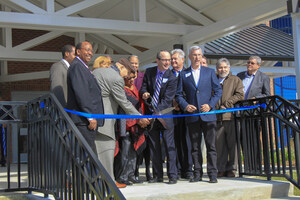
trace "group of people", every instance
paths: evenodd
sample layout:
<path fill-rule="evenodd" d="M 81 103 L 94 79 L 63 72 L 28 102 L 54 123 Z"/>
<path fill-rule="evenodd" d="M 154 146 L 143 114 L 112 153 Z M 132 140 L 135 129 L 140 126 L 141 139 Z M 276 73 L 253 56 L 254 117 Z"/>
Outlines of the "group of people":
<path fill-rule="evenodd" d="M 203 113 L 199 115 L 191 115 L 187 117 L 165 118 L 117 119 L 102 119 L 86 118 L 70 113 L 71 118 L 88 143 L 90 147 L 96 154 L 112 179 L 116 180 L 116 185 L 121 188 L 131 184 L 140 183 L 138 170 L 141 162 L 145 159 L 147 181 L 150 183 L 163 182 L 163 162 L 165 161 L 164 152 L 167 158 L 167 173 L 170 184 L 176 184 L 179 178 L 187 179 L 191 182 L 201 181 L 203 176 L 201 142 L 203 133 L 207 151 L 207 172 L 210 183 L 217 183 L 217 177 L 234 177 L 237 169 L 237 156 L 236 141 L 233 117 L 232 113 L 217 114 L 202 114 L 214 110 L 232 108 L 235 103 L 244 99 L 257 98 L 270 95 L 270 78 L 258 70 L 261 64 L 261 59 L 257 56 L 251 56 L 247 64 L 247 71 L 242 72 L 235 76 L 230 73 L 230 62 L 225 58 L 219 59 L 216 65 L 216 71 L 207 67 L 201 48 L 197 46 L 190 47 L 188 56 L 191 63 L 190 67 L 184 68 L 185 54 L 181 49 L 175 49 L 170 52 L 165 50 L 159 51 L 156 57 L 157 66 L 146 69 L 144 73 L 139 71 L 139 60 L 137 56 L 133 55 L 128 58 L 122 58 L 113 63 L 110 57 L 101 56 L 95 60 L 92 70 L 87 66 L 93 55 L 92 45 L 85 40 L 75 46 L 69 45 L 64 46 L 62 50 L 63 59 L 51 67 L 50 72 L 51 91 L 55 94 L 62 106 L 68 109 L 93 114 L 161 115 L 174 115 Z M 152 176 L 150 172 L 150 159 L 152 163 Z"/>

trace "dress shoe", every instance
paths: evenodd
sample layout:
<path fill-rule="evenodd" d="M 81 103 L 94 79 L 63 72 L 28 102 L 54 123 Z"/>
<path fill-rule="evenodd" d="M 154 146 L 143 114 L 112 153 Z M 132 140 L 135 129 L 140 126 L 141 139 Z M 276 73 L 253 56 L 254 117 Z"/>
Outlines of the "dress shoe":
<path fill-rule="evenodd" d="M 139 180 L 134 177 L 130 178 L 129 177 L 129 181 L 135 184 L 138 184 L 143 182 Z"/>
<path fill-rule="evenodd" d="M 168 184 L 176 184 L 177 182 L 177 178 L 170 178 Z"/>
<path fill-rule="evenodd" d="M 216 177 L 211 177 L 210 176 L 209 183 L 218 183 L 218 181 Z"/>
<path fill-rule="evenodd" d="M 186 174 L 188 175 L 180 176 L 184 179 L 189 179 L 187 180 L 193 179 L 194 176 L 191 174 Z"/>
<path fill-rule="evenodd" d="M 127 180 L 125 181 L 120 181 L 119 183 L 124 184 L 128 185 L 126 186 L 133 185 L 132 183 Z"/>
<path fill-rule="evenodd" d="M 151 176 L 146 176 L 146 180 L 149 181 L 153 179 Z"/>
<path fill-rule="evenodd" d="M 190 182 L 195 182 L 202 181 L 202 177 L 198 176 L 193 177 L 195 178 L 190 179 L 189 183 Z"/>
<path fill-rule="evenodd" d="M 122 184 L 117 182 L 115 183 L 118 188 L 125 188 L 127 185 L 126 184 Z"/>
<path fill-rule="evenodd" d="M 232 171 L 227 171 L 226 176 L 229 177 L 235 177 L 235 172 L 231 170 Z"/>
<path fill-rule="evenodd" d="M 163 182 L 163 178 L 158 178 L 156 177 L 148 181 L 148 183 L 154 183 Z"/>
<path fill-rule="evenodd" d="M 218 172 L 217 177 L 224 177 L 225 175 L 225 173 L 223 172 Z"/>

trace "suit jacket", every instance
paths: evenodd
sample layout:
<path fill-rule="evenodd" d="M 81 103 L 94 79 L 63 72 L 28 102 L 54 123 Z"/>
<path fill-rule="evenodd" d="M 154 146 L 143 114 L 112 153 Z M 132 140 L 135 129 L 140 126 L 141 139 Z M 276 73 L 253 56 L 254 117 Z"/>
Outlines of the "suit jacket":
<path fill-rule="evenodd" d="M 137 76 L 134 82 L 134 85 L 137 87 L 138 91 L 139 91 L 142 85 L 144 74 L 143 72 L 138 71 L 137 74 Z"/>
<path fill-rule="evenodd" d="M 86 68 L 84 64 L 76 57 L 73 61 L 68 70 L 67 76 L 68 92 L 68 99 L 66 109 L 73 110 L 93 114 L 104 114 L 104 108 L 102 99 L 101 90 L 96 80 L 90 70 Z M 89 125 L 88 118 L 84 117 L 70 113 L 70 116 L 76 125 Z M 103 126 L 104 122 L 104 119 L 97 119 L 97 126 Z"/>
<path fill-rule="evenodd" d="M 185 110 L 186 106 L 189 104 L 193 105 L 197 107 L 196 113 L 200 112 L 201 105 L 206 104 L 210 105 L 213 111 L 215 106 L 222 95 L 222 89 L 216 75 L 214 70 L 206 67 L 201 67 L 199 81 L 197 87 L 192 74 L 191 66 L 180 73 L 179 78 L 178 86 L 176 96 L 176 100 L 182 109 Z M 208 115 L 199 115 L 203 121 L 216 121 L 216 114 L 210 114 Z M 199 116 L 193 116 L 188 118 L 187 116 L 186 123 L 190 123 L 195 122 L 199 119 Z"/>
<path fill-rule="evenodd" d="M 66 105 L 67 99 L 67 75 L 68 67 L 64 61 L 62 60 L 58 62 L 53 64 L 50 69 L 50 91 L 53 92 L 63 107 L 67 106 Z"/>
<path fill-rule="evenodd" d="M 105 106 L 104 111 L 105 114 L 118 114 L 118 105 L 124 110 L 126 114 L 135 115 L 141 115 L 127 98 L 125 93 L 124 84 L 125 86 L 124 80 L 117 71 L 110 67 L 108 68 L 98 68 L 93 71 L 93 73 L 98 83 L 102 90 L 102 94 L 103 102 Z M 115 139 L 115 132 L 114 127 L 116 119 L 106 119 L 103 127 L 99 127 L 98 130 L 100 133 Z"/>
<path fill-rule="evenodd" d="M 257 71 L 255 75 L 249 90 L 247 97 L 247 99 L 250 99 L 254 97 L 256 98 L 260 98 L 264 97 L 269 96 L 271 95 L 270 90 L 270 78 L 262 72 L 261 71 Z M 244 80 L 246 76 L 246 71 L 244 71 L 237 74 L 237 76 L 242 80 Z"/>
<path fill-rule="evenodd" d="M 223 92 L 223 94 L 221 98 L 218 102 L 215 109 L 220 110 L 221 105 L 222 107 L 223 105 L 226 109 L 233 108 L 235 103 L 236 103 L 241 100 L 244 100 L 244 97 L 243 84 L 240 78 L 231 74 L 231 71 L 228 76 L 224 79 L 222 86 Z M 231 112 L 221 114 L 217 114 L 217 117 L 218 121 L 229 120 L 233 120 L 234 118 L 233 113 Z M 218 74 L 217 77 L 219 78 Z"/>
<path fill-rule="evenodd" d="M 177 80 L 174 74 L 169 70 L 170 69 L 166 70 L 163 76 L 157 107 L 159 111 L 172 107 L 172 101 L 174 98 L 176 93 L 177 85 Z M 141 97 L 145 92 L 149 92 L 152 98 L 155 90 L 156 77 L 157 73 L 157 67 L 151 67 L 153 68 L 148 68 L 145 73 L 142 86 L 140 91 Z M 164 118 L 165 122 L 168 124 L 173 124 L 173 119 L 171 118 Z M 152 113 L 147 106 L 146 113 L 147 114 L 152 114 Z M 172 112 L 171 112 L 167 114 L 172 114 Z"/>

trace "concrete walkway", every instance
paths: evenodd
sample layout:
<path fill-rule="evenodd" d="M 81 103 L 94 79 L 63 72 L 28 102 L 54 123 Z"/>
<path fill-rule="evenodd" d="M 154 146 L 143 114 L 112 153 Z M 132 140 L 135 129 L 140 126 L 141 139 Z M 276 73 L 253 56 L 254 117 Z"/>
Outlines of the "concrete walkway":
<path fill-rule="evenodd" d="M 121 189 L 122 192 L 126 199 L 131 200 L 154 200 L 167 199 L 171 200 L 188 199 L 216 199 L 229 200 L 240 199 L 244 200 L 251 199 L 269 199 L 273 198 L 278 199 L 296 199 L 300 200 L 300 197 L 292 197 L 293 191 L 293 186 L 286 182 L 261 180 L 252 178 L 219 178 L 217 184 L 212 184 L 208 183 L 208 177 L 204 175 L 203 181 L 195 183 L 189 183 L 189 181 L 184 179 L 180 179 L 177 184 L 171 185 L 167 184 L 168 180 L 166 176 L 164 179 L 164 183 L 156 183 L 148 184 L 145 180 L 144 168 L 140 168 L 140 179 L 145 181 L 141 184 L 137 184 Z M 7 188 L 7 173 L 6 168 L 0 167 L 0 189 Z M 11 188 L 17 187 L 17 165 L 11 165 Z M 21 185 L 25 187 L 27 184 L 27 164 L 21 164 Z M 1 200 L 3 196 L 11 195 L 12 194 L 0 193 L 0 200 Z M 49 199 L 54 199 L 50 197 Z"/>

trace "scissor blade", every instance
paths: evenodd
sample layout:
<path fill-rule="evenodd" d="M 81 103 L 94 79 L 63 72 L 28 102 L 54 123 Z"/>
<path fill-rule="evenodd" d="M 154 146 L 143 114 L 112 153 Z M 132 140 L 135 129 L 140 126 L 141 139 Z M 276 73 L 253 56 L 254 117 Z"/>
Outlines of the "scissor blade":
<path fill-rule="evenodd" d="M 159 114 L 164 115 L 174 110 L 176 108 L 174 107 L 169 107 L 171 108 L 167 108 L 159 112 Z"/>

